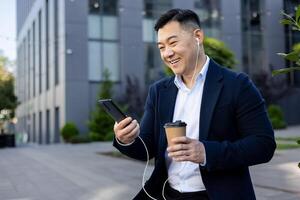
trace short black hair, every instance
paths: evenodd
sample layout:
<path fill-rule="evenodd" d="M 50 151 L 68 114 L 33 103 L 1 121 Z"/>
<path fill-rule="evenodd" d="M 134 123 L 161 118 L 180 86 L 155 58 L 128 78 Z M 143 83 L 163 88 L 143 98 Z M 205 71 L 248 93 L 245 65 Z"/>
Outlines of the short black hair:
<path fill-rule="evenodd" d="M 176 21 L 180 23 L 180 24 L 184 26 L 188 26 L 188 25 L 192 27 L 199 28 L 201 27 L 199 18 L 197 14 L 191 10 L 187 9 L 181 9 L 175 8 L 177 9 L 172 9 L 161 15 L 159 19 L 157 21 L 154 27 L 155 31 L 157 32 L 157 31 L 168 23 L 172 21 Z"/>

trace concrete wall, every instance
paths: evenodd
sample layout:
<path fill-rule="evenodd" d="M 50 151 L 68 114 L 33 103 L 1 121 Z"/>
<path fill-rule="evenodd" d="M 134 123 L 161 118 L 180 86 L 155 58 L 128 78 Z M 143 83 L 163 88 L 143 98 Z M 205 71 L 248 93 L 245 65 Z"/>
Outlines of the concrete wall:
<path fill-rule="evenodd" d="M 142 28 L 142 21 L 143 17 L 142 15 L 143 5 L 143 1 L 139 0 L 119 0 L 119 37 L 120 41 L 119 45 L 120 49 L 119 54 L 120 52 L 120 70 L 121 84 L 120 91 L 125 91 L 126 76 L 134 76 L 138 78 L 143 89 L 144 87 L 145 78 L 144 55 L 144 48 Z"/>
<path fill-rule="evenodd" d="M 67 50 L 66 54 L 65 79 L 65 94 L 66 98 L 65 111 L 66 115 L 65 118 L 66 122 L 71 121 L 77 124 L 79 130 L 83 133 L 87 132 L 86 121 L 88 119 L 89 111 L 89 104 L 88 97 L 89 99 L 88 84 L 88 71 L 87 48 L 88 41 L 87 34 L 87 27 L 88 5 L 87 1 L 65 1 L 65 24 L 66 36 L 65 40 L 66 50 Z"/>

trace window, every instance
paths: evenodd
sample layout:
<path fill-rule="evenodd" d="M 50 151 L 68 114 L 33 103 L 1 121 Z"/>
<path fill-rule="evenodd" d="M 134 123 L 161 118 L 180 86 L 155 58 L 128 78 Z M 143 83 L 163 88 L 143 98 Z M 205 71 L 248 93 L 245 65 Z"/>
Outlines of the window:
<path fill-rule="evenodd" d="M 38 61 L 39 72 L 38 73 L 39 91 L 40 95 L 42 91 L 42 71 L 41 73 L 42 67 L 42 55 L 41 40 L 42 42 L 41 37 L 41 11 L 40 9 L 38 16 L 38 59 L 39 63 Z"/>
<path fill-rule="evenodd" d="M 94 81 L 99 81 L 102 76 L 101 69 L 101 55 L 102 55 L 101 51 L 100 42 L 94 41 L 89 41 L 88 44 L 88 49 L 89 55 L 88 53 L 89 69 L 89 80 Z"/>
<path fill-rule="evenodd" d="M 35 40 L 36 40 L 35 33 L 36 29 L 35 31 L 36 27 L 35 29 L 35 22 L 34 20 L 32 27 L 32 35 L 33 33 L 32 38 L 33 36 L 32 41 L 32 51 L 33 49 L 32 58 L 33 58 L 32 61 L 33 75 L 32 79 L 33 77 L 33 97 L 35 97 L 35 91 L 36 93 L 35 88 L 36 90 L 35 86 L 35 84 L 36 76 L 35 78 L 36 72 L 35 59 L 36 57 L 35 52 L 36 54 L 36 50 L 35 47 L 36 49 Z"/>
<path fill-rule="evenodd" d="M 32 137 L 33 135 L 32 140 L 34 142 L 36 142 L 36 115 L 37 114 L 33 113 L 33 118 L 32 116 L 33 120 L 32 127 L 33 125 L 32 130 Z"/>
<path fill-rule="evenodd" d="M 159 16 L 168 10 L 172 7 L 172 0 L 144 0 L 144 7 L 143 16 L 144 14 L 143 23 L 143 40 L 144 42 L 145 62 L 144 64 L 146 67 L 145 79 L 147 84 L 149 84 L 162 76 L 164 68 L 164 64 L 161 60 L 159 52 L 156 43 L 157 39 L 157 35 L 154 29 L 155 22 Z"/>
<path fill-rule="evenodd" d="M 105 42 L 89 41 L 88 47 L 89 55 L 89 80 L 94 81 L 100 81 L 102 76 L 105 69 L 106 68 L 109 70 L 110 74 L 110 80 L 115 81 L 119 80 L 119 66 L 118 59 L 115 59 L 119 57 L 118 52 L 118 48 L 117 43 L 109 42 Z M 105 52 L 105 56 L 103 53 L 101 52 Z"/>
<path fill-rule="evenodd" d="M 55 107 L 55 133 L 54 142 L 56 142 L 56 143 L 60 141 L 60 114 L 59 107 Z"/>
<path fill-rule="evenodd" d="M 59 55 L 58 50 L 59 52 L 58 46 L 59 42 L 58 33 L 58 15 L 59 11 L 58 8 L 59 8 L 58 4 L 58 0 L 55 0 L 54 3 L 54 8 L 55 6 L 54 13 L 54 29 L 55 33 L 54 37 L 55 39 L 54 44 L 55 60 L 54 64 L 55 63 L 54 69 L 55 71 L 54 76 L 55 80 L 55 85 L 58 85 L 59 83 L 59 64 L 58 59 L 59 61 Z"/>
<path fill-rule="evenodd" d="M 89 0 L 88 32 L 89 41 L 88 44 L 89 80 L 92 81 L 101 81 L 103 77 L 103 71 L 107 68 L 110 73 L 110 79 L 113 81 L 119 81 L 119 70 L 118 35 L 118 18 L 117 14 L 118 2 L 117 0 L 104 1 L 94 0 Z"/>
<path fill-rule="evenodd" d="M 200 19 L 201 23 L 201 25 L 204 29 L 205 30 L 205 34 L 211 37 L 220 38 L 221 34 L 220 32 L 221 20 L 220 6 L 220 2 L 215 0 L 196 0 L 194 5 L 195 7 L 195 11 L 198 15 Z"/>
<path fill-rule="evenodd" d="M 31 126 L 31 119 L 29 114 L 27 117 L 27 119 L 26 123 L 27 127 L 28 141 L 32 141 L 32 137 Z"/>
<path fill-rule="evenodd" d="M 143 22 L 143 41 L 146 42 L 154 42 L 152 43 L 156 42 L 156 34 L 154 30 L 155 20 L 153 19 L 144 19 Z"/>
<path fill-rule="evenodd" d="M 101 19 L 99 15 L 89 15 L 88 18 L 88 37 L 91 39 L 100 39 L 101 37 Z"/>
<path fill-rule="evenodd" d="M 114 16 L 104 16 L 102 17 L 103 25 L 103 39 L 110 40 L 117 40 L 118 38 L 118 30 L 117 28 L 118 24 L 117 18 Z"/>
<path fill-rule="evenodd" d="M 41 145 L 42 143 L 42 130 L 43 132 L 42 123 L 42 113 L 40 110 L 39 115 L 39 136 L 38 141 Z"/>
<path fill-rule="evenodd" d="M 245 72 L 251 75 L 255 74 L 260 73 L 261 67 L 259 66 L 264 66 L 263 60 L 264 56 L 263 48 L 264 50 L 263 34 L 261 26 L 260 17 L 261 8 L 259 0 L 245 0 L 243 4 L 241 4 L 241 9 L 242 17 L 241 21 L 242 25 L 242 38 L 243 48 L 242 57 L 244 69 Z"/>
<path fill-rule="evenodd" d="M 50 111 L 48 108 L 46 111 L 46 144 L 49 144 L 50 142 Z"/>
<path fill-rule="evenodd" d="M 31 45 L 30 30 L 28 30 L 27 35 L 27 84 L 26 82 L 27 88 L 27 100 L 31 99 L 30 98 L 31 90 L 31 72 L 30 74 L 31 69 L 31 65 L 30 61 L 31 55 Z"/>
<path fill-rule="evenodd" d="M 50 89 L 49 88 L 49 47 L 50 49 L 49 44 L 49 5 L 48 0 L 46 0 L 46 6 L 45 10 L 46 14 L 45 12 L 46 17 L 45 22 L 46 20 L 46 90 Z"/>

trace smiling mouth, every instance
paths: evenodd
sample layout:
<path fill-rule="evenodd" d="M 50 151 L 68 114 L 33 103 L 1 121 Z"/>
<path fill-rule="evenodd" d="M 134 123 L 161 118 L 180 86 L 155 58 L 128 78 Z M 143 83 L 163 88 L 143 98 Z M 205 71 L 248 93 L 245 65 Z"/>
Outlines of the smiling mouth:
<path fill-rule="evenodd" d="M 172 65 L 177 63 L 177 61 L 178 63 L 180 59 L 178 58 L 179 59 L 175 59 L 168 62 L 172 64 Z"/>

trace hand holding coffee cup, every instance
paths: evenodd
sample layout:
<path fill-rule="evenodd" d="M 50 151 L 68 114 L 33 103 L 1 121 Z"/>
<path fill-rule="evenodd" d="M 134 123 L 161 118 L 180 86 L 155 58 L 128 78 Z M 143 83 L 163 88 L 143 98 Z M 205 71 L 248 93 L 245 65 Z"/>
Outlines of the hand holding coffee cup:
<path fill-rule="evenodd" d="M 168 144 L 168 146 L 171 146 L 172 144 L 172 139 L 176 137 L 186 136 L 186 123 L 180 120 L 177 121 L 168 123 L 167 122 L 164 126 L 167 138 Z"/>

